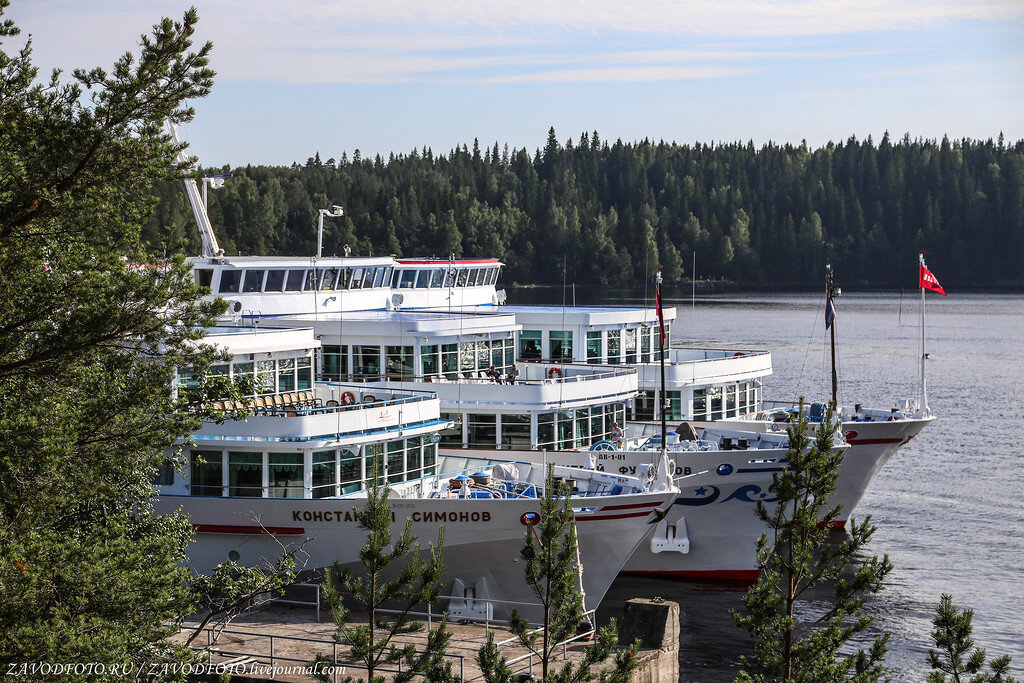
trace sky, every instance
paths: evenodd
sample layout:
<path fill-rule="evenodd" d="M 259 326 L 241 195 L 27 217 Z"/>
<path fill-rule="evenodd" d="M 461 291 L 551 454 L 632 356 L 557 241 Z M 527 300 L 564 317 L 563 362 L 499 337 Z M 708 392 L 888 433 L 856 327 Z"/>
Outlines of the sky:
<path fill-rule="evenodd" d="M 561 142 L 596 130 L 604 140 L 699 142 L 806 143 L 813 147 L 855 136 L 930 137 L 1024 139 L 1024 0 L 523 0 L 509 1 L 309 0 L 13 0 L 5 15 L 21 28 L 22 35 L 4 42 L 3 51 L 13 53 L 31 35 L 35 63 L 43 69 L 108 66 L 125 51 L 137 51 L 139 37 L 163 16 L 179 19 L 191 3 L 199 10 L 198 39 L 213 41 L 212 66 L 218 73 L 211 96 L 193 103 L 197 116 L 182 132 L 204 166 L 301 163 L 318 152 L 324 161 L 359 150 L 364 157 L 431 148 L 436 155 L 479 140 L 482 147 L 542 148 L 552 126 Z"/>

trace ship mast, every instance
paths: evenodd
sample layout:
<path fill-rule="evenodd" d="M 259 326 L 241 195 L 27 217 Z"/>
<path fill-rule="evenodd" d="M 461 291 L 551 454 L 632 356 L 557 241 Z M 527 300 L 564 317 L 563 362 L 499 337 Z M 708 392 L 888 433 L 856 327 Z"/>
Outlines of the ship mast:
<path fill-rule="evenodd" d="M 206 210 L 206 205 L 201 196 L 195 179 L 189 176 L 184 179 L 185 188 L 199 229 L 202 245 L 202 257 L 209 258 L 223 255 L 223 251 L 219 246 Z M 180 147 L 180 142 L 176 125 L 171 121 L 167 122 L 173 143 Z M 188 162 L 188 157 L 183 148 L 178 148 L 178 162 Z"/>
<path fill-rule="evenodd" d="M 831 370 L 831 410 L 833 415 L 837 413 L 837 374 L 836 359 L 835 336 L 835 322 L 833 298 L 834 294 L 833 275 L 831 263 L 826 263 L 826 319 L 832 310 L 832 317 L 831 321 L 826 320 L 827 326 L 830 330 Z"/>

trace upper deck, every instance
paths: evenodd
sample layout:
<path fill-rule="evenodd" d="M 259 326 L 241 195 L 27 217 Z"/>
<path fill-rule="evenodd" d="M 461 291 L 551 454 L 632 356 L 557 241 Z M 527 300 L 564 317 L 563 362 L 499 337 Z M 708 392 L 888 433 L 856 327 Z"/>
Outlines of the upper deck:
<path fill-rule="evenodd" d="M 304 314 L 326 314 L 344 312 L 495 305 L 502 300 L 495 287 L 502 263 L 496 259 L 442 261 L 430 259 L 414 260 L 397 260 L 391 257 L 220 257 L 189 259 L 198 285 L 210 288 L 210 297 L 221 296 L 229 302 L 228 315 L 259 318 Z"/>
<path fill-rule="evenodd" d="M 437 393 L 427 390 L 317 382 L 311 390 L 282 395 L 280 400 L 267 402 L 266 397 L 260 396 L 250 400 L 247 405 L 232 404 L 226 405 L 226 415 L 239 418 L 206 422 L 201 430 L 192 435 L 191 440 L 200 447 L 275 446 L 290 449 L 319 448 L 336 445 L 350 445 L 374 442 L 400 435 L 406 437 L 436 432 L 448 426 L 449 422 L 440 418 L 440 405 Z"/>

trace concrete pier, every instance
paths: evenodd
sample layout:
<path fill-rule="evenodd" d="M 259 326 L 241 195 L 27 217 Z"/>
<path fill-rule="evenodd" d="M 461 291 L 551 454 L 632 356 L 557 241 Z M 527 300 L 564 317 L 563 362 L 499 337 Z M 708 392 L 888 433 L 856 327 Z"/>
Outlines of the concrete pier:
<path fill-rule="evenodd" d="M 304 665 L 320 655 L 338 662 L 338 667 L 327 679 L 332 680 L 351 676 L 357 679 L 363 678 L 366 673 L 346 663 L 347 648 L 333 641 L 335 627 L 327 613 L 321 613 L 325 620 L 317 623 L 315 610 L 311 608 L 278 605 L 247 613 L 236 619 L 216 639 L 213 633 L 203 632 L 192 642 L 192 647 L 210 653 L 209 662 L 232 674 L 232 681 L 310 681 L 310 676 L 302 670 Z M 640 682 L 673 681 L 678 680 L 678 657 L 679 607 L 676 603 L 639 599 L 628 602 L 625 620 L 620 625 L 620 645 L 628 645 L 636 637 L 641 638 L 642 648 L 638 656 L 639 669 L 632 680 Z M 483 680 L 476 662 L 477 651 L 486 641 L 488 631 L 493 633 L 496 642 L 513 638 L 504 623 L 449 623 L 453 636 L 448 652 L 454 674 L 466 681 Z M 555 664 L 560 667 L 567 659 L 577 661 L 582 658 L 587 642 L 573 642 L 561 649 Z M 540 674 L 539 661 L 534 657 L 532 665 L 528 658 L 515 664 L 512 670 L 522 674 Z M 509 661 L 530 653 L 513 641 L 501 647 L 502 653 Z M 426 633 L 407 634 L 395 640 L 396 645 L 411 643 L 420 648 L 425 645 Z M 183 642 L 199 622 L 199 617 L 184 623 L 182 633 L 172 638 L 174 642 Z M 435 617 L 432 624 L 435 628 L 440 621 Z"/>

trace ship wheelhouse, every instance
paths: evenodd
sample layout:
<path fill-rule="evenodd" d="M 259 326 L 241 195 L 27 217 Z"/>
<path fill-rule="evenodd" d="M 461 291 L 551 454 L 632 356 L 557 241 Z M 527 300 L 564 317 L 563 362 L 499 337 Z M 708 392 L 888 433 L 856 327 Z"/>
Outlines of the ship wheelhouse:
<path fill-rule="evenodd" d="M 229 301 L 229 315 L 235 318 L 260 318 L 353 311 L 413 309 L 452 306 L 489 306 L 505 300 L 495 289 L 502 263 L 495 259 L 476 259 L 444 261 L 435 259 L 397 260 L 391 257 L 230 257 L 190 258 L 196 284 L 209 288 L 211 297 L 221 297 Z"/>

